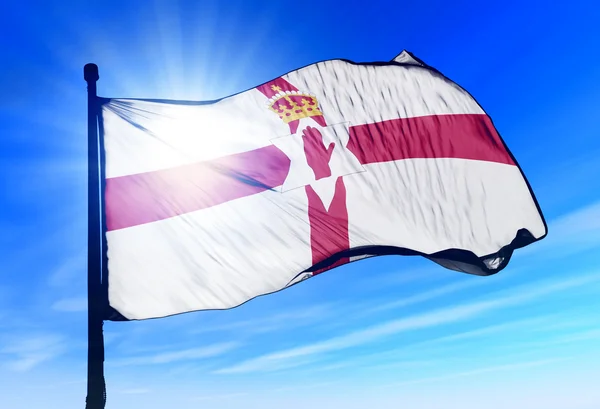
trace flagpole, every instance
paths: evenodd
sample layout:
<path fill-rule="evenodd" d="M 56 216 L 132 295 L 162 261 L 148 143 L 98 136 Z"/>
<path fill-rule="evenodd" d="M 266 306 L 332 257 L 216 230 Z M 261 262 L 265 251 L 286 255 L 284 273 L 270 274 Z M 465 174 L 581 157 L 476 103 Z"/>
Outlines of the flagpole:
<path fill-rule="evenodd" d="M 100 174 L 98 128 L 98 107 L 96 83 L 99 79 L 98 68 L 95 64 L 85 64 L 84 69 L 84 78 L 87 84 L 88 102 L 88 278 L 88 345 L 86 409 L 104 409 L 105 405 L 104 362 L 103 317 L 103 308 L 104 304 L 101 279 L 102 255 L 101 239 L 102 235 L 100 197 Z"/>

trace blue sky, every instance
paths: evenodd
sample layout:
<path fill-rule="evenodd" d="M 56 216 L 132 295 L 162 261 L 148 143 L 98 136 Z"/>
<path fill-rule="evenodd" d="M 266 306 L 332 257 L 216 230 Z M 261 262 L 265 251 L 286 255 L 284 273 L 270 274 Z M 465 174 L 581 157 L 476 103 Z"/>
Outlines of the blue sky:
<path fill-rule="evenodd" d="M 600 407 L 600 296 L 600 177 L 600 28 L 600 7 L 592 1 L 415 2 L 375 1 L 353 5 L 347 2 L 150 1 L 27 1 L 6 3 L 0 16 L 0 323 L 0 407 L 15 409 L 37 407 L 66 409 L 83 407 L 85 398 L 86 338 L 86 93 L 81 68 L 92 61 L 100 66 L 100 96 L 202 100 L 222 97 L 257 85 L 296 68 L 320 60 L 340 57 L 364 62 L 388 60 L 406 48 L 469 90 L 489 113 L 529 178 L 549 224 L 549 237 L 516 254 L 506 271 L 486 278 L 454 273 L 419 258 L 383 257 L 347 265 L 282 292 L 260 298 L 232 311 L 192 313 L 158 320 L 105 324 L 108 408 L 365 408 L 462 408 L 592 409 Z"/>

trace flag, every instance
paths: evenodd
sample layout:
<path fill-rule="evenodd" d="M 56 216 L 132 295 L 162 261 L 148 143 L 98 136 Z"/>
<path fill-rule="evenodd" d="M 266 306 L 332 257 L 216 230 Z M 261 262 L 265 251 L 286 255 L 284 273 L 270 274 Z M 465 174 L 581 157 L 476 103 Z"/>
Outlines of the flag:
<path fill-rule="evenodd" d="M 105 157 L 105 208 L 109 305 L 123 320 L 146 319 L 199 310 L 232 308 L 258 296 L 278 291 L 339 265 L 367 257 L 391 254 L 424 256 L 448 268 L 478 275 L 491 275 L 505 268 L 514 250 L 543 238 L 548 231 L 538 204 L 522 172 L 487 115 L 467 91 L 405 51 L 390 63 L 356 63 L 345 60 L 331 60 L 309 65 L 244 92 L 212 102 L 192 102 L 133 99 L 102 99 L 100 117 Z"/>

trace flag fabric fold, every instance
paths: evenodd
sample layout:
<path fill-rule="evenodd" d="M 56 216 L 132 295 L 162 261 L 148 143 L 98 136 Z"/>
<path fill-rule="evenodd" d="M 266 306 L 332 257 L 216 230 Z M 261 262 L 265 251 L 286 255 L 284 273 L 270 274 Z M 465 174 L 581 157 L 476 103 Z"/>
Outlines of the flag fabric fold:
<path fill-rule="evenodd" d="M 545 237 L 547 228 L 537 202 L 523 174 L 489 118 L 469 93 L 406 51 L 389 63 L 360 64 L 344 60 L 330 60 L 310 65 L 238 94 L 211 103 L 130 99 L 102 99 L 101 112 L 105 158 L 105 203 L 109 305 L 125 319 L 146 319 L 199 310 L 232 308 L 260 295 L 275 292 L 334 267 L 366 257 L 388 254 L 420 254 L 446 267 L 473 274 L 490 275 L 504 269 L 513 251 Z"/>

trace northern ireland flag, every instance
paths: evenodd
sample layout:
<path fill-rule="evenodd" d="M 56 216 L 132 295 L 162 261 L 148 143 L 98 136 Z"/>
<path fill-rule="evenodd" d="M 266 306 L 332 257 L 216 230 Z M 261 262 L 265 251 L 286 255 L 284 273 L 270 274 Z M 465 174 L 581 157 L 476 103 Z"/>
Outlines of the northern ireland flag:
<path fill-rule="evenodd" d="M 147 319 L 197 310 L 233 308 L 259 295 L 275 292 L 339 265 L 366 257 L 391 254 L 424 256 L 448 268 L 478 275 L 491 275 L 506 267 L 513 251 L 544 237 L 548 231 L 539 207 L 525 177 L 487 115 L 467 91 L 405 51 L 389 63 L 356 63 L 344 60 L 331 60 L 303 67 L 257 87 L 217 101 L 193 102 L 131 99 L 101 99 L 101 125 L 105 155 L 105 206 L 109 304 L 121 319 Z"/>

